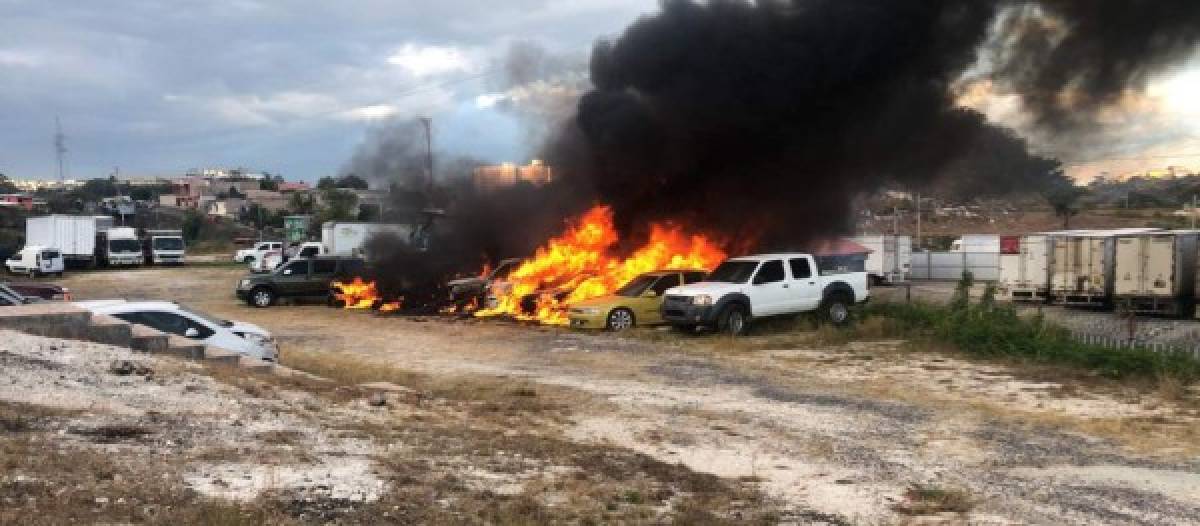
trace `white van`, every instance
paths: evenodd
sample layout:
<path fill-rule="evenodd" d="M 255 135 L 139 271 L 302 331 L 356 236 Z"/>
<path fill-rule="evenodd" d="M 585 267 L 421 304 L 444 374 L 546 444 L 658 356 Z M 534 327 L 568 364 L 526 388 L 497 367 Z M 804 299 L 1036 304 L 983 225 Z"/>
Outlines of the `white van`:
<path fill-rule="evenodd" d="M 65 266 L 63 257 L 60 251 L 53 248 L 37 246 L 28 246 L 13 255 L 5 263 L 9 272 L 13 274 L 25 274 L 31 277 L 54 274 L 61 277 Z"/>

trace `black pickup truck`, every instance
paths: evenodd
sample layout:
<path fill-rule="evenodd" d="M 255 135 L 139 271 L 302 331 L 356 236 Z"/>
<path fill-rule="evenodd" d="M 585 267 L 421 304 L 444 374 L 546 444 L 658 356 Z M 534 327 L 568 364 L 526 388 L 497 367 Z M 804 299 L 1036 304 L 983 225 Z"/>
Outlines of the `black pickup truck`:
<path fill-rule="evenodd" d="M 331 281 L 343 280 L 362 275 L 367 270 L 363 258 L 335 256 L 320 256 L 311 258 L 297 258 L 279 266 L 268 274 L 249 274 L 240 279 L 236 288 L 237 297 L 253 306 L 263 308 L 273 305 L 277 299 L 284 297 L 297 298 L 326 299 L 329 295 Z"/>

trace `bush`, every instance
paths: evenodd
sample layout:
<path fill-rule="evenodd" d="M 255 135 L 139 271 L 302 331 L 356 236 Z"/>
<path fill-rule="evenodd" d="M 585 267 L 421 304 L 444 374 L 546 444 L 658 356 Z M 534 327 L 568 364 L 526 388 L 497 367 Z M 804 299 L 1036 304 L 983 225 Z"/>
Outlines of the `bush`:
<path fill-rule="evenodd" d="M 1200 362 L 1189 356 L 1170 353 L 1156 353 L 1139 349 L 1115 349 L 1077 342 L 1067 330 L 1044 321 L 1041 316 L 1021 317 L 1013 306 L 994 303 L 994 290 L 988 288 L 979 304 L 971 304 L 966 295 L 966 279 L 948 306 L 919 303 L 900 304 L 894 303 L 872 304 L 864 313 L 865 317 L 878 316 L 885 318 L 890 332 L 896 336 L 914 339 L 927 339 L 950 344 L 965 352 L 985 357 L 1002 357 L 1028 359 L 1040 363 L 1069 365 L 1084 368 L 1112 378 L 1134 377 L 1157 378 L 1170 376 L 1189 383 L 1200 378 Z"/>

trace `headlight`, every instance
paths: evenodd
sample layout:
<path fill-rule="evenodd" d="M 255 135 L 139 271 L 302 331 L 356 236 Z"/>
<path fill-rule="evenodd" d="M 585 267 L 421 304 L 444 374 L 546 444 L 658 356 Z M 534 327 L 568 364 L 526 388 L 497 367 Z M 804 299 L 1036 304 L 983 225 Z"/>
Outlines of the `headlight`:
<path fill-rule="evenodd" d="M 713 299 L 711 295 L 697 295 L 692 297 L 692 304 L 694 305 L 705 306 L 712 305 Z"/>
<path fill-rule="evenodd" d="M 258 334 L 252 333 L 244 333 L 243 337 L 249 341 L 257 345 L 264 346 L 268 346 L 272 343 L 272 339 Z"/>

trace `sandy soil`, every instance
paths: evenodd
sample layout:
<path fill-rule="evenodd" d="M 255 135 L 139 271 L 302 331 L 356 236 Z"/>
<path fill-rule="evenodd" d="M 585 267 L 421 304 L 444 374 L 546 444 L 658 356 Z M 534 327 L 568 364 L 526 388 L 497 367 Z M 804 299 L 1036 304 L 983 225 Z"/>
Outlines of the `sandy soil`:
<path fill-rule="evenodd" d="M 1200 503 L 1194 490 L 1200 473 L 1200 449 L 1194 431 L 1200 423 L 1194 392 L 1181 400 L 1161 400 L 1151 391 L 1037 375 L 1005 365 L 969 362 L 944 353 L 904 351 L 898 342 L 857 342 L 849 345 L 770 348 L 752 338 L 734 343 L 717 336 L 685 337 L 649 329 L 628 337 L 581 333 L 488 320 L 414 319 L 309 306 L 247 307 L 233 299 L 233 288 L 241 269 L 212 267 L 70 274 L 66 281 L 78 298 L 126 297 L 168 297 L 222 316 L 260 323 L 281 340 L 285 365 L 289 351 L 353 356 L 436 376 L 483 375 L 568 388 L 586 394 L 571 407 L 564 435 L 581 443 L 609 444 L 730 479 L 750 481 L 812 521 L 875 524 L 908 523 L 915 519 L 895 511 L 912 487 L 934 487 L 968 494 L 972 511 L 921 519 L 978 524 L 1043 523 L 1200 524 Z M 296 479 L 290 472 L 271 475 L 252 471 L 251 480 L 271 476 L 284 481 Z M 334 469 L 312 475 L 337 478 Z M 221 491 L 237 491 L 242 485 L 232 484 Z"/>

